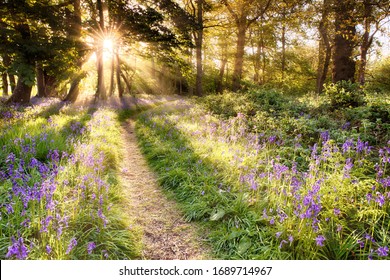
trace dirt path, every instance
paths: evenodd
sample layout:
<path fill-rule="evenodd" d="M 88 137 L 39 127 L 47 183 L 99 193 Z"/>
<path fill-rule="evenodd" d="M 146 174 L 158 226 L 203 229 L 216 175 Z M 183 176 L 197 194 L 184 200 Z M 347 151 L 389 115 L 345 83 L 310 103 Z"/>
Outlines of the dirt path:
<path fill-rule="evenodd" d="M 210 259 L 207 247 L 196 232 L 195 226 L 184 221 L 182 215 L 175 202 L 167 199 L 157 182 L 155 174 L 149 168 L 137 144 L 137 140 L 134 131 L 134 122 L 129 120 L 123 126 L 123 140 L 125 151 L 121 174 L 127 199 L 129 204 L 128 212 L 131 218 L 134 219 L 134 225 L 141 228 L 143 234 L 142 241 L 143 245 L 142 256 L 143 259 L 154 260 L 161 259 L 165 260 L 176 259 Z"/>

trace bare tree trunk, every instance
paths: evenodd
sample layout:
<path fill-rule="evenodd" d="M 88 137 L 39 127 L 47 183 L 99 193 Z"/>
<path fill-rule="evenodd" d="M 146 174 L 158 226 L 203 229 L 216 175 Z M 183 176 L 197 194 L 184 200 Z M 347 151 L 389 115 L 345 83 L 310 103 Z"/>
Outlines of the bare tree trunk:
<path fill-rule="evenodd" d="M 12 95 L 7 101 L 7 103 L 13 103 L 11 102 L 26 104 L 30 102 L 31 93 L 32 89 L 32 86 L 28 85 L 26 85 L 21 77 L 19 77 L 18 80 L 17 84 L 14 91 Z"/>
<path fill-rule="evenodd" d="M 223 79 L 226 66 L 227 62 L 228 61 L 226 57 L 224 57 L 221 62 L 218 78 L 216 84 L 216 92 L 218 93 L 222 93 L 223 91 Z"/>
<path fill-rule="evenodd" d="M 23 62 L 25 67 L 27 71 L 23 73 L 19 74 L 17 83 L 10 98 L 7 101 L 7 103 L 13 102 L 18 103 L 29 103 L 31 96 L 32 85 L 26 84 L 26 80 L 31 80 L 32 77 L 27 77 L 24 75 L 34 75 L 35 64 L 31 57 L 25 54 L 23 57 Z M 20 34 L 22 38 L 27 40 L 31 38 L 30 30 L 30 26 L 26 23 L 20 23 L 15 26 L 15 28 Z"/>
<path fill-rule="evenodd" d="M 78 97 L 80 92 L 79 85 L 82 79 L 83 75 L 80 74 L 77 78 L 73 79 L 72 83 L 71 84 L 70 88 L 66 97 L 64 100 L 64 101 L 68 101 L 73 103 L 76 102 L 76 101 Z"/>
<path fill-rule="evenodd" d="M 358 72 L 358 82 L 362 85 L 366 84 L 365 83 L 365 75 L 367 63 L 367 55 L 369 48 L 370 48 L 373 41 L 373 36 L 375 33 L 371 36 L 370 37 L 371 25 L 371 20 L 373 9 L 372 4 L 372 0 L 365 0 L 364 2 L 363 0 L 364 10 L 364 32 L 360 49 L 360 62 Z"/>
<path fill-rule="evenodd" d="M 16 86 L 16 82 L 15 75 L 11 74 L 8 74 L 9 79 L 10 83 L 11 91 L 12 92 L 15 90 Z"/>
<path fill-rule="evenodd" d="M 355 62 L 353 58 L 354 40 L 356 33 L 356 21 L 353 14 L 354 12 L 355 2 L 352 0 L 345 0 L 343 1 L 336 1 L 335 12 L 336 12 L 335 29 L 336 33 L 335 38 L 333 58 L 333 82 L 337 82 L 342 80 L 355 82 Z"/>
<path fill-rule="evenodd" d="M 285 78 L 286 64 L 286 27 L 284 21 L 282 24 L 282 35 L 281 39 L 282 43 L 282 49 L 281 64 L 282 80 L 283 82 Z"/>
<path fill-rule="evenodd" d="M 202 83 L 203 75 L 203 65 L 202 56 L 203 34 L 203 0 L 197 0 L 197 20 L 198 28 L 194 35 L 195 39 L 196 51 L 196 63 L 197 67 L 196 82 L 196 95 L 198 96 L 202 96 L 203 94 L 203 87 Z"/>
<path fill-rule="evenodd" d="M 115 88 L 115 59 L 113 54 L 111 61 L 111 70 L 110 83 L 109 92 L 109 96 L 112 96 L 114 94 Z"/>
<path fill-rule="evenodd" d="M 328 19 L 328 16 L 330 12 L 330 0 L 323 0 L 323 6 L 322 17 L 319 26 L 319 31 L 321 38 L 319 45 L 319 57 L 317 77 L 317 85 L 316 90 L 318 94 L 322 93 L 329 69 L 330 62 L 331 58 L 331 53 L 332 49 L 328 33 L 327 23 Z"/>
<path fill-rule="evenodd" d="M 156 79 L 156 71 L 155 60 L 154 55 L 152 55 L 151 60 L 152 67 L 151 68 L 151 74 L 153 79 Z"/>
<path fill-rule="evenodd" d="M 4 96 L 8 96 L 8 86 L 9 88 L 8 81 L 8 76 L 5 70 L 2 74 L 2 80 L 3 94 Z"/>
<path fill-rule="evenodd" d="M 5 55 L 2 55 L 3 64 L 5 68 L 4 73 L 3 71 L 2 75 L 3 94 L 8 97 L 9 91 L 9 86 L 8 79 L 9 73 L 8 75 L 7 71 L 11 64 L 11 62 L 10 58 L 8 54 L 3 54 Z M 11 82 L 11 76 L 10 78 L 10 84 Z M 15 86 L 12 89 L 13 92 Z"/>
<path fill-rule="evenodd" d="M 45 79 L 42 67 L 40 64 L 37 64 L 36 70 L 37 76 L 37 96 L 42 98 L 43 97 L 47 97 L 46 93 L 45 80 Z"/>
<path fill-rule="evenodd" d="M 247 27 L 246 20 L 243 20 L 239 22 L 238 27 L 238 33 L 236 46 L 237 46 L 235 58 L 234 68 L 232 80 L 232 87 L 233 91 L 237 91 L 241 88 L 241 84 L 243 68 L 243 64 L 245 49 L 245 39 Z"/>
<path fill-rule="evenodd" d="M 121 99 L 122 98 L 124 93 L 124 89 L 121 80 L 121 76 L 120 59 L 118 52 L 117 51 L 115 56 L 117 61 L 116 64 L 116 75 L 118 90 L 118 95 Z"/>
<path fill-rule="evenodd" d="M 97 72 L 98 76 L 97 83 L 97 88 L 95 96 L 95 98 L 105 100 L 107 95 L 106 92 L 104 80 L 104 72 L 103 51 L 103 42 L 99 39 L 98 38 L 97 47 Z M 99 15 L 99 20 L 100 32 L 104 33 L 105 29 L 104 20 L 104 16 L 102 0 L 97 0 L 97 8 Z"/>
<path fill-rule="evenodd" d="M 79 53 L 79 59 L 77 63 L 78 70 L 81 71 L 84 61 L 82 58 L 81 50 L 82 48 L 82 43 L 80 42 L 81 38 L 81 30 L 82 32 L 81 23 L 82 23 L 81 16 L 81 0 L 73 0 L 73 14 L 70 16 L 71 20 L 71 26 L 69 30 L 69 38 L 74 42 L 77 49 Z M 72 80 L 70 88 L 67 95 L 63 101 L 69 101 L 73 103 L 76 102 L 80 92 L 79 85 L 81 81 L 85 74 L 84 73 L 80 73 Z"/>

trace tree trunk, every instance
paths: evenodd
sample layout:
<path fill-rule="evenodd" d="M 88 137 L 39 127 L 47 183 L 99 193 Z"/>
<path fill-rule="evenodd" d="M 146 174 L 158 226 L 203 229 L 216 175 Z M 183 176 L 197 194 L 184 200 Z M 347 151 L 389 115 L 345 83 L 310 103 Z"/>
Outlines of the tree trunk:
<path fill-rule="evenodd" d="M 2 55 L 3 64 L 5 68 L 4 73 L 3 71 L 2 75 L 3 94 L 8 97 L 9 91 L 9 87 L 8 78 L 9 74 L 7 73 L 9 68 L 11 64 L 11 62 L 10 58 L 8 54 L 3 54 L 5 55 Z M 15 86 L 15 84 L 11 90 L 13 91 Z M 11 78 L 12 77 L 10 77 L 10 82 L 12 86 Z"/>
<path fill-rule="evenodd" d="M 95 96 L 96 99 L 100 99 L 105 100 L 107 95 L 106 92 L 104 80 L 104 72 L 103 51 L 103 41 L 98 38 L 99 42 L 96 42 L 97 48 L 97 73 L 98 77 L 97 82 L 97 88 Z M 99 31 L 104 34 L 105 29 L 104 24 L 104 14 L 103 9 L 102 0 L 97 0 L 97 8 L 99 15 L 99 25 L 101 30 Z"/>
<path fill-rule="evenodd" d="M 354 82 L 355 80 L 355 62 L 353 58 L 354 42 L 356 31 L 356 21 L 354 15 L 354 1 L 350 0 L 346 0 L 344 1 L 336 1 L 335 10 L 336 14 L 335 27 L 336 34 L 335 35 L 333 59 L 333 82 L 343 81 L 342 80 Z"/>
<path fill-rule="evenodd" d="M 110 83 L 109 92 L 109 96 L 112 96 L 114 94 L 115 88 L 115 59 L 113 54 L 111 61 L 111 68 Z"/>
<path fill-rule="evenodd" d="M 16 82 L 15 75 L 11 74 L 8 74 L 9 79 L 10 83 L 11 91 L 12 92 L 15 90 L 16 86 Z"/>
<path fill-rule="evenodd" d="M 316 90 L 318 94 L 322 93 L 329 69 L 330 64 L 332 47 L 329 39 L 328 30 L 327 26 L 328 16 L 330 12 L 330 0 L 323 0 L 323 6 L 322 17 L 319 26 L 319 32 L 321 37 L 319 45 L 319 57 L 317 77 L 317 83 Z"/>
<path fill-rule="evenodd" d="M 27 55 L 28 54 L 23 54 L 22 61 L 24 65 L 25 71 L 18 76 L 18 81 L 16 85 L 12 95 L 7 101 L 7 103 L 13 102 L 16 103 L 23 103 L 25 104 L 30 102 L 32 86 L 30 83 L 26 83 L 24 82 L 32 80 L 34 75 L 35 63 L 32 58 Z M 29 40 L 31 36 L 30 31 L 30 26 L 25 23 L 20 23 L 14 27 L 24 40 Z M 32 76 L 26 76 L 30 74 Z"/>
<path fill-rule="evenodd" d="M 58 88 L 57 78 L 49 75 L 44 71 L 43 70 L 44 78 L 44 82 L 45 88 L 44 93 L 45 91 L 45 97 L 57 97 L 58 95 Z"/>
<path fill-rule="evenodd" d="M 4 96 L 8 96 L 8 78 L 7 78 L 8 76 L 5 70 L 2 74 L 2 80 L 3 94 Z"/>
<path fill-rule="evenodd" d="M 232 82 L 232 89 L 233 91 L 237 91 L 241 88 L 241 84 L 243 68 L 243 64 L 245 49 L 245 40 L 246 32 L 247 28 L 246 19 L 242 19 L 238 24 L 237 46 L 235 58 L 233 75 Z"/>
<path fill-rule="evenodd" d="M 286 27 L 284 21 L 282 24 L 282 35 L 281 39 L 282 43 L 282 47 L 281 64 L 282 80 L 283 82 L 285 78 L 286 62 Z"/>
<path fill-rule="evenodd" d="M 81 53 L 82 52 L 81 33 L 82 30 L 81 25 L 82 22 L 81 17 L 81 5 L 80 0 L 73 0 L 73 13 L 70 17 L 71 21 L 71 25 L 69 31 L 69 39 L 74 43 L 79 54 L 79 59 L 77 63 L 78 70 L 81 71 L 84 60 Z M 79 85 L 81 81 L 85 74 L 84 73 L 80 73 L 72 80 L 70 88 L 67 95 L 63 101 L 68 101 L 73 103 L 76 102 L 80 92 Z"/>
<path fill-rule="evenodd" d="M 360 62 L 358 72 L 358 82 L 362 85 L 366 84 L 365 83 L 365 75 L 367 63 L 367 55 L 368 51 L 371 46 L 373 40 L 373 36 L 370 36 L 372 11 L 373 10 L 371 0 L 366 0 L 363 2 L 364 6 L 364 32 L 360 49 Z"/>
<path fill-rule="evenodd" d="M 37 65 L 36 69 L 37 77 L 37 96 L 41 98 L 46 97 L 47 97 L 46 90 L 44 73 L 41 65 Z"/>
<path fill-rule="evenodd" d="M 115 56 L 117 61 L 116 66 L 116 75 L 118 90 L 118 95 L 121 99 L 122 98 L 124 93 L 124 89 L 121 80 L 121 73 L 120 62 L 120 58 L 118 52 L 116 52 L 116 56 Z"/>
<path fill-rule="evenodd" d="M 226 57 L 224 57 L 221 62 L 218 78 L 216 84 L 216 92 L 218 93 L 222 93 L 223 91 L 223 79 L 226 66 L 227 62 L 228 61 Z"/>
<path fill-rule="evenodd" d="M 32 86 L 28 85 L 26 85 L 23 81 L 22 77 L 19 77 L 18 80 L 17 84 L 14 91 L 12 95 L 7 101 L 7 103 L 19 103 L 26 104 L 30 102 L 31 93 L 32 89 Z"/>
<path fill-rule="evenodd" d="M 72 103 L 76 102 L 76 101 L 78 97 L 80 92 L 79 87 L 79 85 L 82 79 L 81 74 L 80 77 L 77 78 L 72 81 L 69 91 L 67 95 L 64 100 L 64 101 L 68 101 Z"/>
<path fill-rule="evenodd" d="M 198 30 L 197 28 L 194 38 L 195 36 L 196 54 L 196 63 L 197 67 L 196 82 L 196 95 L 198 96 L 202 96 L 203 94 L 203 87 L 202 83 L 203 75 L 202 49 L 203 41 L 203 0 L 197 0 L 197 18 Z"/>

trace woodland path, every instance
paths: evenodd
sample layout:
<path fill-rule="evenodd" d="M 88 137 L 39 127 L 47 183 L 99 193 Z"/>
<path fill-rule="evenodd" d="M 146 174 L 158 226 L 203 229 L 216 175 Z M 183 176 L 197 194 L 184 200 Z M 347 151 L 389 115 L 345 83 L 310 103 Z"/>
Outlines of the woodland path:
<path fill-rule="evenodd" d="M 150 169 L 139 148 L 135 134 L 134 127 L 134 120 L 129 119 L 122 126 L 123 133 L 122 133 L 124 149 L 123 161 L 121 168 L 121 176 L 128 207 L 126 210 L 133 222 L 135 227 L 141 228 L 142 234 L 142 259 L 152 260 L 193 259 L 210 259 L 208 247 L 204 242 L 197 232 L 196 226 L 184 220 L 182 213 L 175 202 L 167 198 L 158 183 L 156 175 Z"/>

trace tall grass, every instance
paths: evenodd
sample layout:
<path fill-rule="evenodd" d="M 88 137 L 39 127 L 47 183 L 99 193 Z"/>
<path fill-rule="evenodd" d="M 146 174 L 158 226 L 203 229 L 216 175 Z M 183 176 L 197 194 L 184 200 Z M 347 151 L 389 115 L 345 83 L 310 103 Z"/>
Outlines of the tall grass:
<path fill-rule="evenodd" d="M 232 259 L 388 259 L 389 231 L 390 172 L 387 165 L 390 161 L 390 148 L 384 134 L 380 142 L 369 142 L 370 136 L 364 128 L 345 126 L 345 112 L 339 112 L 333 117 L 328 109 L 288 101 L 274 93 L 258 94 L 266 99 L 250 96 L 232 108 L 224 102 L 224 96 L 211 97 L 217 100 L 198 100 L 203 106 L 196 105 L 191 101 L 177 103 L 144 113 L 138 122 L 137 131 L 144 152 L 150 163 L 158 173 L 162 185 L 173 192 L 184 208 L 188 219 L 207 223 L 210 228 L 210 240 L 218 257 Z M 204 101 L 208 107 L 218 114 L 213 114 L 203 108 Z M 224 108 L 234 109 L 226 114 Z"/>
<path fill-rule="evenodd" d="M 122 211 L 122 191 L 118 179 L 118 165 L 121 153 L 119 123 L 116 115 L 112 110 L 102 109 L 76 109 L 60 104 L 50 104 L 33 108 L 1 108 L 2 116 L 1 123 L 2 129 L 0 143 L 2 149 L 0 153 L 0 196 L 1 210 L 0 233 L 0 255 L 2 259 L 131 259 L 139 256 L 140 246 L 137 241 L 137 232 L 129 230 L 129 221 Z"/>

